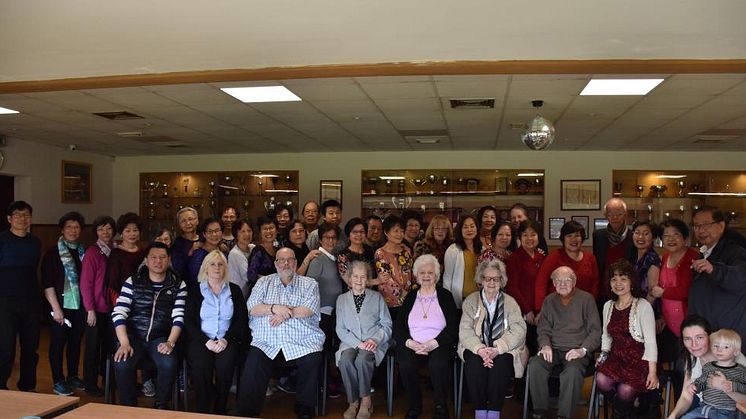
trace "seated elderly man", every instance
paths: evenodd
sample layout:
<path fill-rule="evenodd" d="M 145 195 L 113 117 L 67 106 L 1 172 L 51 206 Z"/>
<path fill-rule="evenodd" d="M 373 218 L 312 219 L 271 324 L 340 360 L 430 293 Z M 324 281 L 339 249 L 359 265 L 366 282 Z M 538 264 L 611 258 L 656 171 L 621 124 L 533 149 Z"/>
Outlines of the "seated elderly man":
<path fill-rule="evenodd" d="M 247 303 L 250 319 L 249 324 L 252 334 L 252 340 L 241 378 L 237 407 L 238 413 L 245 416 L 260 416 L 273 364 L 290 361 L 298 367 L 298 383 L 296 391 L 296 412 L 299 418 L 311 418 L 317 401 L 316 394 L 322 359 L 322 350 L 325 336 L 319 326 L 320 316 L 320 298 L 318 284 L 314 279 L 296 274 L 297 262 L 291 249 L 283 248 L 276 252 L 275 261 L 276 273 L 260 278 L 253 289 Z"/>
<path fill-rule="evenodd" d="M 557 418 L 571 418 L 575 407 L 579 401 L 583 383 L 584 373 L 592 360 L 591 354 L 600 346 L 601 330 L 600 319 L 593 296 L 589 293 L 576 288 L 576 275 L 570 267 L 562 266 L 553 271 L 551 276 L 556 292 L 546 297 L 543 303 L 537 328 L 539 353 L 530 360 L 529 369 L 530 391 L 534 408 L 533 418 L 546 418 L 549 397 L 548 380 L 550 373 L 555 366 L 562 366 Z"/>

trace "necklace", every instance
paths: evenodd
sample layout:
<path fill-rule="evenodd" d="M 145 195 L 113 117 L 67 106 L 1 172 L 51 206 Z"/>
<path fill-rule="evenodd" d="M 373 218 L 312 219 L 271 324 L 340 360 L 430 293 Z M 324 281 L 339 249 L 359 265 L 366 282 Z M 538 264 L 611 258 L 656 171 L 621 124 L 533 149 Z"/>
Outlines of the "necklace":
<path fill-rule="evenodd" d="M 423 314 L 423 319 L 427 319 L 428 317 L 428 313 L 433 302 L 432 298 L 425 298 L 424 295 L 421 299 L 420 304 Z M 425 299 L 429 300 L 428 301 L 427 308 L 425 308 L 425 304 L 424 303 Z"/>
<path fill-rule="evenodd" d="M 632 299 L 629 299 L 628 301 L 622 302 L 619 301 L 615 302 L 615 307 L 616 309 L 621 311 L 625 310 L 631 305 L 632 301 Z"/>

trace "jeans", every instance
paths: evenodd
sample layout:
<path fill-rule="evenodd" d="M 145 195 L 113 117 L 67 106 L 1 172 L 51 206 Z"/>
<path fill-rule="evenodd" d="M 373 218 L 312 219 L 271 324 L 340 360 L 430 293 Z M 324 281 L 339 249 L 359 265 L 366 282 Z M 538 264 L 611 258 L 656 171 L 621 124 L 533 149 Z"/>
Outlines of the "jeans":
<path fill-rule="evenodd" d="M 703 404 L 697 408 L 685 414 L 681 419 L 697 419 L 701 418 L 710 419 L 735 419 L 739 418 L 739 413 L 737 410 L 733 410 L 717 409 L 711 406 Z"/>
<path fill-rule="evenodd" d="M 177 372 L 177 362 L 176 351 L 169 354 L 162 354 L 157 351 L 157 345 L 166 341 L 166 337 L 159 338 L 146 342 L 139 340 L 133 336 L 129 336 L 130 343 L 134 351 L 133 355 L 124 361 L 115 362 L 115 371 L 122 405 L 133 406 L 137 405 L 137 398 L 136 377 L 137 365 L 143 356 L 148 356 L 156 366 L 157 376 L 156 402 L 162 406 L 167 406 Z"/>

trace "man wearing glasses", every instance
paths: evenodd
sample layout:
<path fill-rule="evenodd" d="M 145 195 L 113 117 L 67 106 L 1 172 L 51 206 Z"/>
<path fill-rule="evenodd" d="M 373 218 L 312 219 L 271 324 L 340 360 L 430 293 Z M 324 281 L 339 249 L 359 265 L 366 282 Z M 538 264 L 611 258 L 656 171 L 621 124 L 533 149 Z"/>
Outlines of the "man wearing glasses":
<path fill-rule="evenodd" d="M 615 197 L 608 200 L 604 206 L 604 215 L 607 219 L 608 223 L 605 229 L 594 231 L 592 236 L 593 240 L 593 252 L 597 262 L 600 284 L 599 284 L 598 307 L 601 308 L 606 301 L 611 297 L 609 288 L 606 283 L 607 274 L 606 270 L 608 266 L 621 259 L 624 259 L 632 250 L 634 246 L 631 232 L 626 223 L 627 205 L 622 199 Z"/>
<path fill-rule="evenodd" d="M 738 233 L 728 231 L 722 212 L 717 207 L 703 206 L 693 213 L 693 227 L 696 238 L 701 245 L 701 257 L 691 262 L 695 275 L 689 293 L 688 310 L 689 314 L 698 314 L 706 318 L 714 330 L 725 328 L 735 329 L 741 336 L 746 336 L 746 250 L 738 244 Z"/>
<path fill-rule="evenodd" d="M 575 287 L 576 283 L 576 276 L 572 269 L 564 265 L 552 271 L 551 276 L 556 292 L 546 297 L 543 302 L 537 329 L 537 339 L 540 350 L 529 362 L 530 393 L 534 408 L 533 417 L 537 419 L 546 417 L 549 400 L 549 391 L 548 380 L 551 372 L 555 366 L 562 365 L 557 416 L 559 418 L 572 418 L 574 409 L 580 399 L 585 371 L 592 360 L 592 353 L 600 346 L 601 334 L 601 325 L 594 298 L 591 294 Z"/>
<path fill-rule="evenodd" d="M 29 233 L 33 208 L 24 201 L 15 201 L 10 204 L 7 211 L 10 228 L 0 234 L 0 299 L 0 389 L 7 389 L 7 382 L 11 373 L 15 359 L 17 338 L 20 344 L 20 376 L 16 387 L 22 391 L 34 391 L 36 386 L 36 370 L 38 361 L 40 293 L 38 287 L 37 269 L 41 254 L 41 241 Z"/>
<path fill-rule="evenodd" d="M 322 350 L 325 337 L 319 326 L 320 316 L 320 300 L 318 284 L 314 279 L 296 274 L 297 262 L 291 249 L 283 247 L 277 251 L 275 259 L 276 273 L 260 278 L 254 287 L 247 302 L 250 318 L 249 324 L 252 334 L 252 341 L 242 374 L 237 405 L 238 414 L 246 416 L 261 416 L 266 391 L 272 372 L 273 364 L 286 362 L 298 366 L 295 410 L 299 418 L 311 418 L 317 401 L 316 394 L 322 358 Z"/>

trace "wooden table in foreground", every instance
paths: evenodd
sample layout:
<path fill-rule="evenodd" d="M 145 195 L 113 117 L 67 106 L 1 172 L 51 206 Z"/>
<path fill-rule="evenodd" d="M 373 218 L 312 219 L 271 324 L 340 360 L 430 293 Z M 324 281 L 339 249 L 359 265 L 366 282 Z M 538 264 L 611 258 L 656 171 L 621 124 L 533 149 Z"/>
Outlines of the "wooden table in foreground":
<path fill-rule="evenodd" d="M 38 416 L 44 418 L 50 418 L 58 415 L 76 407 L 79 403 L 79 397 L 59 396 L 55 395 L 16 391 L 0 390 L 0 418 L 12 418 L 16 419 L 25 416 Z"/>
<path fill-rule="evenodd" d="M 63 415 L 59 416 L 59 419 L 103 419 L 101 418 L 136 419 L 144 418 L 151 419 L 244 419 L 231 416 L 212 415 L 166 410 L 158 410 L 150 408 L 130 407 L 117 405 L 94 403 L 88 403 Z"/>
<path fill-rule="evenodd" d="M 741 413 L 746 414 L 746 403 L 737 403 L 737 408 Z"/>

